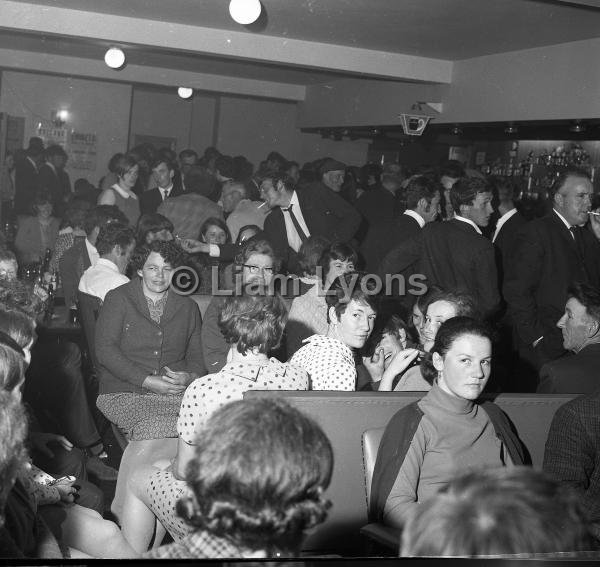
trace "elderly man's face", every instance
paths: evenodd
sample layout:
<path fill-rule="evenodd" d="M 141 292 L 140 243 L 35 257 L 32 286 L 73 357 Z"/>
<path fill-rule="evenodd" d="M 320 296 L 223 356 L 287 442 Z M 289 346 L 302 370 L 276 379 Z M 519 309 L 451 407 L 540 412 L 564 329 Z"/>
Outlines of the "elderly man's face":
<path fill-rule="evenodd" d="M 586 177 L 569 176 L 563 186 L 555 197 L 554 205 L 560 214 L 573 226 L 582 226 L 587 222 L 591 205 L 591 200 L 593 191 L 593 187 L 590 181 Z"/>
<path fill-rule="evenodd" d="M 565 312 L 556 325 L 561 329 L 563 337 L 563 347 L 567 350 L 578 352 L 585 345 L 590 333 L 590 327 L 593 323 L 587 312 L 586 308 L 576 298 L 572 297 L 567 301 L 565 308 Z"/>
<path fill-rule="evenodd" d="M 344 181 L 345 176 L 345 172 L 342 170 L 333 170 L 335 171 L 330 171 L 323 174 L 322 179 L 324 184 L 335 192 L 340 192 Z"/>

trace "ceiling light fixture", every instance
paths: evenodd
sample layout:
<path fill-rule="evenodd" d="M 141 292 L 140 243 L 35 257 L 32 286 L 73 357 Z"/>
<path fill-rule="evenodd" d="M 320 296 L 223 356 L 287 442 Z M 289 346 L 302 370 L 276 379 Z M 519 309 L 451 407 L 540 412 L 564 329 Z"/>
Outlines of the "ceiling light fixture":
<path fill-rule="evenodd" d="M 60 109 L 52 112 L 52 121 L 55 127 L 59 128 L 63 127 L 68 119 L 69 115 L 68 110 L 64 109 Z"/>
<path fill-rule="evenodd" d="M 110 47 L 106 52 L 104 58 L 105 62 L 107 66 L 113 69 L 120 69 L 124 65 L 125 61 L 125 56 L 124 52 L 120 49 L 115 47 Z"/>
<path fill-rule="evenodd" d="M 509 124 L 504 130 L 505 133 L 511 135 L 516 134 L 518 133 L 518 129 L 513 123 L 509 123 Z"/>
<path fill-rule="evenodd" d="M 463 130 L 461 129 L 459 124 L 455 124 L 453 128 L 451 130 L 451 134 L 456 135 L 461 135 L 463 132 Z"/>
<path fill-rule="evenodd" d="M 260 0 L 231 0 L 229 6 L 229 12 L 234 21 L 242 25 L 248 25 L 254 23 L 260 16 L 262 8 Z"/>
<path fill-rule="evenodd" d="M 183 99 L 188 99 L 192 97 L 193 93 L 193 89 L 188 87 L 179 87 L 177 91 L 179 97 Z"/>

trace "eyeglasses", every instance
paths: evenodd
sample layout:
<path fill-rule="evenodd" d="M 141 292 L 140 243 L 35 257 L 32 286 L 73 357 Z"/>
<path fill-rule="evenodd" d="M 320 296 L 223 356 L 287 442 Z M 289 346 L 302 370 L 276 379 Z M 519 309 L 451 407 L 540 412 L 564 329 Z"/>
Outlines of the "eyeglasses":
<path fill-rule="evenodd" d="M 274 273 L 274 269 L 271 267 L 262 267 L 254 265 L 243 264 L 242 266 L 248 269 L 251 274 L 255 274 L 261 272 L 265 273 L 266 274 L 271 275 Z"/>

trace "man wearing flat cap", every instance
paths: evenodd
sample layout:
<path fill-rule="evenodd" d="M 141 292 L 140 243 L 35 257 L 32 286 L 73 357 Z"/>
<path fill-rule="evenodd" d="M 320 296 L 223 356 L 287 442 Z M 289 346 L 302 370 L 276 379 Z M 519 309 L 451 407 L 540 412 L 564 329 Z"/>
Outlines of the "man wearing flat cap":
<path fill-rule="evenodd" d="M 319 173 L 321 177 L 321 183 L 331 190 L 336 193 L 340 193 L 344 182 L 346 165 L 343 163 L 330 158 L 323 163 L 319 169 Z"/>

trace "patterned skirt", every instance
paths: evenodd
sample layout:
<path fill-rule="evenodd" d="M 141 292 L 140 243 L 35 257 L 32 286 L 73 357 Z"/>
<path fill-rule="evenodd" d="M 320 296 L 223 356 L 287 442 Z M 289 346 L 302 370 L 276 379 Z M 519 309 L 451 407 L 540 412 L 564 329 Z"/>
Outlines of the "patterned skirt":
<path fill-rule="evenodd" d="M 98 396 L 96 405 L 109 421 L 118 426 L 125 434 L 129 440 L 139 440 L 178 437 L 176 425 L 183 394 L 169 395 L 150 393 L 142 394 L 127 392 L 118 393 L 102 394 Z"/>

